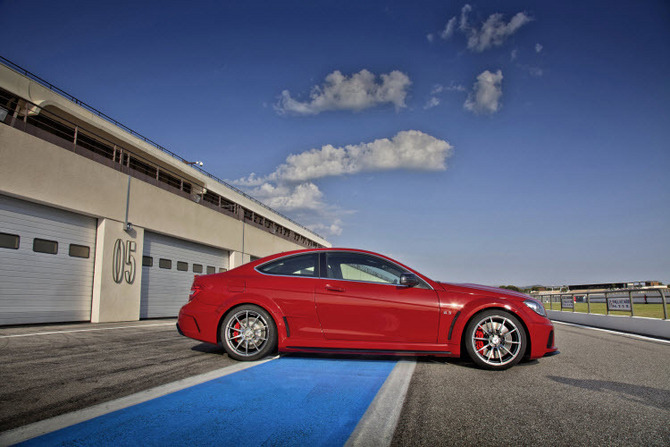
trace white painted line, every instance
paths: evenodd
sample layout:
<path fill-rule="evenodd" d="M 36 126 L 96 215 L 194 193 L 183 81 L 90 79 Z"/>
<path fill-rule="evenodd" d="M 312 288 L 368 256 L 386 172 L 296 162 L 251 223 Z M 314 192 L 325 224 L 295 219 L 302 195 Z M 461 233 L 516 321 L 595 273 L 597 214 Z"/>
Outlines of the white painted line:
<path fill-rule="evenodd" d="M 278 358 L 280 358 L 276 356 L 272 358 L 251 362 L 242 362 L 220 369 L 167 384 L 114 400 L 95 405 L 88 408 L 61 415 L 11 430 L 0 433 L 0 446 L 12 445 L 79 423 L 125 408 L 151 400 L 174 392 L 256 366 Z"/>
<path fill-rule="evenodd" d="M 140 328 L 162 326 L 175 326 L 176 322 L 166 323 L 149 324 L 130 326 L 125 326 L 104 328 L 82 329 L 78 330 L 74 330 L 54 331 L 22 334 L 8 335 L 0 336 L 0 338 L 8 338 L 23 337 L 44 335 L 48 335 L 68 333 L 84 332 L 101 331 L 121 329 L 132 328 Z"/>
<path fill-rule="evenodd" d="M 416 360 L 400 360 L 391 372 L 346 443 L 344 447 L 386 447 L 390 445 L 400 416 L 401 411 L 416 364 Z"/>
<path fill-rule="evenodd" d="M 598 331 L 635 338 L 647 341 L 651 341 L 663 343 L 670 344 L 670 340 L 645 336 L 631 333 L 623 332 L 607 329 L 598 328 L 590 326 L 567 322 L 552 320 L 552 323 L 556 324 L 560 324 L 577 327 Z"/>

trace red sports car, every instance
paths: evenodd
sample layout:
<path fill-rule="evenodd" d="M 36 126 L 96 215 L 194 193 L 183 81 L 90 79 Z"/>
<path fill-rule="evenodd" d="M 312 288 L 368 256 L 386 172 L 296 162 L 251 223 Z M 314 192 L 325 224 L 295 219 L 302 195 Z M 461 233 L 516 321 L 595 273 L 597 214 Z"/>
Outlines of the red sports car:
<path fill-rule="evenodd" d="M 527 295 L 491 287 L 436 282 L 392 259 L 372 252 L 349 249 L 310 249 L 277 254 L 244 265 L 227 272 L 195 277 L 188 303 L 180 310 L 177 327 L 181 334 L 194 339 L 223 346 L 230 357 L 239 360 L 257 360 L 272 352 L 368 353 L 410 355 L 460 356 L 465 351 L 478 366 L 489 369 L 507 369 L 525 357 L 532 359 L 555 353 L 553 324 L 547 319 L 543 304 Z"/>

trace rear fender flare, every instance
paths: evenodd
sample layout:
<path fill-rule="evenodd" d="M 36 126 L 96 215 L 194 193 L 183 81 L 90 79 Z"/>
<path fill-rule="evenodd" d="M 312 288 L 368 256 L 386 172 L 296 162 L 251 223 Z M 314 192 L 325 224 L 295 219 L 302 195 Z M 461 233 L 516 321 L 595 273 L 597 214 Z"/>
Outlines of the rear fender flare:
<path fill-rule="evenodd" d="M 280 307 L 272 300 L 265 296 L 258 294 L 246 293 L 242 293 L 229 298 L 219 309 L 220 316 L 219 318 L 217 332 L 217 339 L 220 344 L 221 334 L 221 323 L 228 313 L 236 307 L 245 304 L 250 304 L 258 306 L 266 310 L 273 318 L 277 331 L 277 339 L 279 348 L 284 345 L 286 336 L 286 328 L 283 318 L 284 314 Z"/>

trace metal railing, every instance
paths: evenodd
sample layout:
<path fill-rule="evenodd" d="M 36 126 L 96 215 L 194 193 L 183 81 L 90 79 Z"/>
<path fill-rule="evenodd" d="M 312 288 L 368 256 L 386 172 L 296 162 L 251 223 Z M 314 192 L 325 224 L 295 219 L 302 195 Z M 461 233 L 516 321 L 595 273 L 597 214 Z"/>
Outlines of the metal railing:
<path fill-rule="evenodd" d="M 178 172 L 170 170 L 158 165 L 134 151 L 129 150 L 59 115 L 44 109 L 34 103 L 0 89 L 0 108 L 4 119 L 0 122 L 119 171 L 186 198 L 191 198 L 200 204 L 248 223 L 283 238 L 307 247 L 320 247 L 318 243 L 298 233 L 293 232 L 269 219 L 245 209 L 237 203 L 209 191 L 202 193 L 193 190 L 192 181 L 183 176 Z"/>
<path fill-rule="evenodd" d="M 2 56 L 0 56 L 0 63 L 22 75 L 32 80 L 101 118 L 113 124 L 139 139 L 182 162 L 189 164 L 187 160 L 116 120 L 111 117 L 45 80 Z M 219 178 L 203 169 L 200 166 L 190 165 L 204 175 L 234 191 L 258 205 L 285 219 L 295 225 L 323 239 L 321 235 L 298 223 L 287 216 L 271 208 L 262 202 L 234 186 Z"/>
<path fill-rule="evenodd" d="M 574 312 L 584 312 L 575 310 L 578 306 L 583 309 L 585 304 L 586 314 L 603 314 L 599 312 L 593 312 L 594 307 L 602 308 L 603 303 L 605 307 L 605 314 L 610 316 L 613 312 L 628 313 L 632 316 L 636 316 L 636 306 L 639 314 L 640 306 L 651 304 L 662 304 L 663 320 L 668 320 L 667 296 L 670 292 L 667 287 L 651 287 L 649 288 L 632 288 L 592 291 L 548 293 L 536 292 L 531 292 L 532 296 L 542 301 L 547 309 Z"/>

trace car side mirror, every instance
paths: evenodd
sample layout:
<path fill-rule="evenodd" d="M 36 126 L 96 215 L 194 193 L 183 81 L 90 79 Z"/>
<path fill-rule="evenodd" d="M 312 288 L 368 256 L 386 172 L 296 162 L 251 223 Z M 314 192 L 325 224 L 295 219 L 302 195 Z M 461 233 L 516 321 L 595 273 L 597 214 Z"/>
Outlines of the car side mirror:
<path fill-rule="evenodd" d="M 410 273 L 403 273 L 400 278 L 400 285 L 407 287 L 414 287 L 420 283 L 419 279 L 416 274 Z"/>

